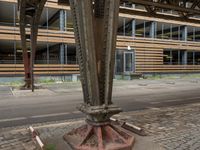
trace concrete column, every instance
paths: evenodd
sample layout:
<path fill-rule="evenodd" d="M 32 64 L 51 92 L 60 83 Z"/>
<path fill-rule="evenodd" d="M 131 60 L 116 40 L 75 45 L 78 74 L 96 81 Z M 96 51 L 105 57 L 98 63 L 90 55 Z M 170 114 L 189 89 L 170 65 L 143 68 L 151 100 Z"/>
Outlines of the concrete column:
<path fill-rule="evenodd" d="M 123 21 L 123 35 L 126 36 L 126 18 L 124 16 Z"/>
<path fill-rule="evenodd" d="M 182 63 L 183 65 L 187 65 L 187 51 L 183 51 L 182 59 Z"/>
<path fill-rule="evenodd" d="M 170 39 L 172 39 L 173 26 L 171 23 L 170 28 Z"/>
<path fill-rule="evenodd" d="M 195 35 L 196 37 L 195 33 L 196 31 L 194 30 L 196 30 L 194 26 L 193 28 L 193 41 L 195 41 Z"/>
<path fill-rule="evenodd" d="M 136 31 L 135 33 L 136 30 L 136 20 L 134 18 L 132 21 L 132 37 L 136 37 L 135 36 Z"/>
<path fill-rule="evenodd" d="M 144 27 L 143 25 L 144 29 L 143 31 L 144 33 L 144 39 L 146 36 L 146 21 L 144 21 Z"/>
<path fill-rule="evenodd" d="M 178 40 L 182 40 L 180 38 L 180 26 L 178 26 Z"/>
<path fill-rule="evenodd" d="M 161 36 L 163 40 L 164 36 L 164 25 L 163 22 L 161 28 L 162 26 L 162 35 Z"/>
<path fill-rule="evenodd" d="M 126 36 L 126 18 L 124 16 L 123 21 L 123 35 Z M 123 4 L 124 8 L 126 5 L 125 1 Z"/>
<path fill-rule="evenodd" d="M 187 29 L 188 30 L 187 26 L 183 26 L 181 31 L 182 35 L 182 39 L 183 41 L 187 41 L 187 31 L 188 33 Z"/>
<path fill-rule="evenodd" d="M 64 13 L 65 17 L 65 21 L 64 26 L 65 24 L 64 28 L 65 26 L 65 31 L 67 31 L 67 19 L 68 21 L 67 14 L 67 10 L 63 11 L 66 13 Z"/>
<path fill-rule="evenodd" d="M 157 38 L 157 29 L 158 25 L 157 22 L 154 22 L 154 27 L 155 25 L 154 31 L 155 29 L 154 34 L 154 38 Z"/>
<path fill-rule="evenodd" d="M 17 52 L 16 48 L 17 50 L 16 41 L 14 41 L 14 42 L 14 64 L 17 64 L 17 53 L 16 50 Z"/>
<path fill-rule="evenodd" d="M 46 8 L 46 27 L 48 31 L 49 28 L 49 8 Z"/>
<path fill-rule="evenodd" d="M 14 14 L 13 12 L 14 20 L 13 24 L 15 28 L 16 26 L 16 6 L 17 5 L 13 4 L 13 10 Z M 17 50 L 16 45 L 16 39 L 14 42 L 14 64 L 18 63 L 17 62 L 17 57 L 16 54 L 17 56 L 16 48 Z"/>
<path fill-rule="evenodd" d="M 62 42 L 62 44 L 60 44 L 60 64 L 64 64 L 65 62 L 65 58 L 64 60 L 65 56 L 64 54 L 65 52 L 65 46 Z"/>
<path fill-rule="evenodd" d="M 64 10 L 60 10 L 60 13 L 59 18 L 60 22 L 59 27 L 60 25 L 60 31 L 65 31 L 65 14 Z"/>
<path fill-rule="evenodd" d="M 65 44 L 65 64 L 68 64 L 68 55 L 67 57 L 68 51 L 67 53 L 68 49 L 68 45 L 66 44 Z"/>
<path fill-rule="evenodd" d="M 180 54 L 180 50 L 178 50 L 178 65 L 180 65 L 181 64 L 180 59 L 181 61 L 180 57 L 181 55 Z"/>
<path fill-rule="evenodd" d="M 50 60 L 49 49 L 49 44 L 47 42 L 47 64 L 51 63 L 50 62 L 50 61 L 49 58 Z"/>
<path fill-rule="evenodd" d="M 155 22 L 151 22 L 150 27 L 150 38 L 155 38 L 156 36 L 156 31 L 157 23 Z"/>

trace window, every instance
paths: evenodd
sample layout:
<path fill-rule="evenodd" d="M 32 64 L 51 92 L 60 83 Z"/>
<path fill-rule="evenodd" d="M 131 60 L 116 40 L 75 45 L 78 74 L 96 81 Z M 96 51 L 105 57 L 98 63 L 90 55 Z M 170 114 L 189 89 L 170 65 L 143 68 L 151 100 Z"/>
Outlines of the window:
<path fill-rule="evenodd" d="M 200 39 L 200 28 L 195 28 L 195 41 L 198 41 L 199 43 Z"/>
<path fill-rule="evenodd" d="M 116 74 L 121 74 L 123 71 L 123 51 L 117 50 L 116 55 L 116 61 L 115 66 L 116 64 L 116 69 L 115 70 Z"/>
<path fill-rule="evenodd" d="M 188 26 L 187 40 L 190 41 L 195 41 L 195 28 L 193 27 Z"/>
<path fill-rule="evenodd" d="M 157 29 L 156 34 L 158 39 L 162 39 L 162 35 L 163 37 L 162 32 L 163 24 L 158 22 L 157 25 Z"/>
<path fill-rule="evenodd" d="M 186 65 L 188 62 L 188 52 L 185 50 L 177 50 L 173 49 L 171 50 L 164 50 L 163 55 L 163 60 L 164 64 L 173 65 Z M 191 58 L 191 62 L 193 62 L 193 58 Z"/>
<path fill-rule="evenodd" d="M 151 36 L 150 34 L 151 30 L 150 32 L 151 29 L 151 26 L 152 22 L 148 22 L 146 21 L 144 22 L 145 32 L 145 37 L 150 37 Z"/>
<path fill-rule="evenodd" d="M 163 30 L 164 28 L 163 33 L 163 38 L 166 39 L 171 39 L 171 25 L 167 24 L 164 24 L 164 26 Z"/>
<path fill-rule="evenodd" d="M 170 65 L 171 63 L 171 51 L 169 50 L 164 50 L 163 59 L 164 64 Z"/>
<path fill-rule="evenodd" d="M 194 57 L 193 52 L 188 52 L 187 55 L 187 64 L 189 65 L 193 65 L 194 59 Z"/>
<path fill-rule="evenodd" d="M 3 25 L 10 26 L 14 26 L 16 21 L 15 18 L 16 18 L 17 10 L 16 4 L 7 3 L 3 2 L 0 2 L 1 9 L 0 12 L 1 16 L 0 14 L 0 24 Z M 5 12 L 9 12 L 10 13 L 5 13 Z"/>
<path fill-rule="evenodd" d="M 130 20 L 126 18 L 121 18 L 119 19 L 118 34 L 121 35 L 128 36 L 132 36 L 132 19 Z"/>
<path fill-rule="evenodd" d="M 135 35 L 137 37 L 144 37 L 145 35 L 145 27 L 144 29 L 145 25 L 144 21 L 140 20 L 136 20 L 136 24 Z"/>
<path fill-rule="evenodd" d="M 172 64 L 174 65 L 178 65 L 179 63 L 179 51 L 177 50 L 173 50 L 172 53 Z"/>
<path fill-rule="evenodd" d="M 200 52 L 195 52 L 195 65 L 200 65 Z"/>
<path fill-rule="evenodd" d="M 133 52 L 124 52 L 124 72 L 132 72 L 134 68 L 133 67 Z"/>
<path fill-rule="evenodd" d="M 134 72 L 135 68 L 134 70 L 134 51 L 133 51 L 117 50 L 116 54 L 116 58 L 115 69 L 116 74 L 120 74 L 125 73 Z"/>
<path fill-rule="evenodd" d="M 179 40 L 179 35 L 180 37 L 179 32 L 180 34 L 179 27 L 179 26 L 172 25 L 172 39 L 175 40 Z"/>

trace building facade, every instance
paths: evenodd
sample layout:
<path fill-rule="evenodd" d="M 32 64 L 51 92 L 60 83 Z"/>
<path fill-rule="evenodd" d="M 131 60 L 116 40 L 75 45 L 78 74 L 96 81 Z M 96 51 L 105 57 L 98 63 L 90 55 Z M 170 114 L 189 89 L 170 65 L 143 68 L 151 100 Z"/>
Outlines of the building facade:
<path fill-rule="evenodd" d="M 119 17 L 118 36 L 117 41 L 116 60 L 116 67 L 115 71 L 117 75 L 140 73 L 138 74 L 165 73 L 196 73 L 200 72 L 200 24 L 190 23 L 182 21 L 166 19 L 162 19 L 134 14 L 135 10 L 143 12 L 146 9 L 142 6 L 130 3 L 121 3 L 121 8 L 125 8 L 129 10 L 129 13 L 120 12 Z M 35 68 L 35 74 L 40 75 L 64 75 L 79 74 L 78 61 L 76 56 L 76 52 L 72 20 L 69 6 L 58 5 L 56 0 L 48 0 L 43 11 L 40 23 L 38 38 L 38 44 L 36 53 Z M 0 76 L 18 76 L 23 75 L 22 55 L 22 51 L 20 43 L 20 38 L 19 25 L 17 13 L 17 0 L 0 0 Z M 159 13 L 174 15 L 177 13 L 173 11 L 163 10 Z M 27 26 L 27 31 L 29 30 Z"/>

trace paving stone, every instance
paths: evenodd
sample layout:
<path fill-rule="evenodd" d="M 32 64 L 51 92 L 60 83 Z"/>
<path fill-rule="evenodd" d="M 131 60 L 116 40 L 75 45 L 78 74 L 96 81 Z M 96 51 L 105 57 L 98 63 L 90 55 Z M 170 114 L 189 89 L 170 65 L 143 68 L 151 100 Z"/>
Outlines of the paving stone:
<path fill-rule="evenodd" d="M 199 108 L 200 103 L 196 103 L 198 104 L 193 104 L 175 107 L 164 108 L 162 109 L 155 109 L 131 112 L 129 113 L 125 113 L 117 116 L 115 117 L 121 120 L 126 121 L 135 125 L 143 128 L 153 139 L 156 143 L 160 143 L 162 145 L 167 149 L 172 150 L 176 149 L 185 150 L 183 149 L 190 150 L 196 149 L 200 150 L 200 112 L 200 106 Z M 126 114 L 126 118 L 122 117 Z M 128 118 L 130 119 L 125 119 Z"/>
<path fill-rule="evenodd" d="M 125 121 L 135 125 L 143 128 L 147 134 L 146 138 L 152 142 L 159 144 L 167 150 L 200 150 L 200 103 L 192 104 L 175 107 L 171 107 L 159 109 L 151 109 L 139 111 L 129 112 L 122 113 L 115 116 L 114 117 L 122 121 Z M 48 123 L 33 125 L 35 129 L 39 131 L 42 141 L 47 144 L 49 143 L 58 144 L 62 147 L 64 146 L 68 150 L 66 142 L 59 142 L 63 140 L 63 135 L 68 132 L 73 128 L 76 128 L 84 124 L 84 120 L 68 120 L 68 121 Z M 35 144 L 31 139 L 29 132 L 25 127 L 21 127 L 21 129 L 16 128 L 1 130 L 0 135 L 0 150 L 37 150 L 37 146 Z M 144 148 L 144 145 L 141 144 L 145 150 L 150 150 Z M 136 137 L 140 139 L 142 137 L 138 136 Z"/>

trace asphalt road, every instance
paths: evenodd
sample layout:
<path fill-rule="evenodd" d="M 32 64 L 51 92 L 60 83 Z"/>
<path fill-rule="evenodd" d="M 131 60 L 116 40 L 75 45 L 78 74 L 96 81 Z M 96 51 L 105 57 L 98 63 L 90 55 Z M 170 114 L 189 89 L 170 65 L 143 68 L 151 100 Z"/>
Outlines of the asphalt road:
<path fill-rule="evenodd" d="M 79 118 L 84 116 L 83 114 L 76 110 L 76 106 L 83 102 L 82 98 L 82 94 L 80 90 L 69 90 L 65 93 L 62 86 L 62 90 L 58 87 L 49 88 L 55 93 L 54 95 L 32 96 L 23 96 L 19 97 L 11 96 L 9 91 L 9 96 L 1 96 L 0 92 L 0 128 L 34 124 L 35 123 L 42 123 L 46 122 L 57 121 Z M 186 81 L 176 81 L 156 82 L 156 84 L 148 81 L 146 84 L 144 80 L 141 84 L 137 82 L 132 84 L 131 82 L 116 86 L 113 93 L 113 102 L 117 105 L 121 107 L 125 111 L 132 111 L 153 108 L 158 108 L 177 105 L 192 103 L 200 103 L 200 81 Z M 55 89 L 55 91 L 52 90 Z"/>

